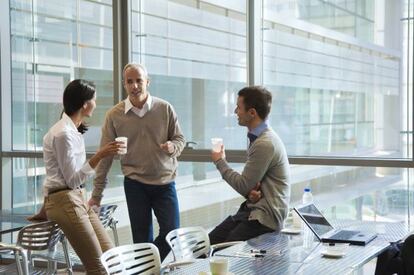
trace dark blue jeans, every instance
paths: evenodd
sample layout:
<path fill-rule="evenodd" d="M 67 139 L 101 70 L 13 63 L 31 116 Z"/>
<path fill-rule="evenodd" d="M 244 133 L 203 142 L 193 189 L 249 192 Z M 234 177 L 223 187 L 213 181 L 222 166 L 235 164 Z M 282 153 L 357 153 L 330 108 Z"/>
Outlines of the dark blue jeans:
<path fill-rule="evenodd" d="M 162 261 L 166 257 L 170 250 L 165 238 L 168 233 L 172 230 L 179 228 L 179 211 L 177 195 L 175 187 L 175 182 L 163 185 L 151 185 L 142 183 L 126 177 L 124 179 L 124 186 L 132 233 L 134 243 L 152 242 L 158 247 Z M 153 240 L 152 210 L 153 210 L 159 225 L 159 234 L 155 240 Z"/>
<path fill-rule="evenodd" d="M 245 202 L 241 204 L 241 205 L 238 211 L 235 215 L 227 217 L 224 221 L 214 228 L 209 234 L 210 243 L 215 244 L 224 242 L 237 241 L 244 241 L 258 236 L 267 233 L 275 231 L 261 224 L 256 220 L 248 220 L 250 209 L 248 209 Z"/>

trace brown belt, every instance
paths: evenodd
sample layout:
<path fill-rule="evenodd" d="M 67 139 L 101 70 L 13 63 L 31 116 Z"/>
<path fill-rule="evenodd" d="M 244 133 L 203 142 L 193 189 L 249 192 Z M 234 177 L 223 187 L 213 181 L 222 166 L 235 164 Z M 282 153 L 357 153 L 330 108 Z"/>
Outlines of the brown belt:
<path fill-rule="evenodd" d="M 57 189 L 53 189 L 49 191 L 48 190 L 48 195 L 51 195 L 62 191 L 73 190 L 80 189 L 84 188 L 84 184 L 81 185 L 75 189 L 72 189 L 68 187 L 64 188 Z"/>

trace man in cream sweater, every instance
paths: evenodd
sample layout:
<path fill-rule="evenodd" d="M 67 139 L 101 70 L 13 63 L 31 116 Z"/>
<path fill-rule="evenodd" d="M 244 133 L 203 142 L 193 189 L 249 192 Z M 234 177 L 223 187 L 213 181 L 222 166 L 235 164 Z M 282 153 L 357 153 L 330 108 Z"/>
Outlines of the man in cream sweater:
<path fill-rule="evenodd" d="M 164 238 L 170 231 L 179 227 L 179 210 L 175 184 L 175 180 L 177 169 L 177 158 L 181 153 L 184 147 L 185 141 L 173 107 L 167 102 L 159 98 L 150 95 L 147 88 L 150 83 L 146 68 L 139 64 L 127 64 L 123 71 L 123 83 L 128 96 L 125 100 L 114 106 L 106 115 L 105 122 L 102 129 L 101 145 L 113 140 L 117 137 L 128 137 L 127 153 L 121 157 L 121 166 L 124 177 L 124 187 L 129 214 L 132 233 L 134 243 L 153 242 L 152 209 L 160 226 L 159 236 L 153 241 L 160 251 L 161 259 L 164 259 L 170 249 Z M 112 163 L 113 157 L 102 160 L 96 170 L 96 175 L 92 197 L 89 202 L 90 205 L 99 205 L 102 198 L 103 191 L 108 181 L 107 175 Z"/>
<path fill-rule="evenodd" d="M 290 197 L 289 172 L 289 164 L 285 148 L 279 137 L 269 126 L 266 120 L 271 109 L 272 97 L 271 93 L 263 87 L 254 86 L 244 88 L 239 91 L 236 110 L 239 125 L 247 127 L 250 143 L 247 153 L 247 161 L 241 174 L 230 168 L 225 158 L 224 146 L 220 152 L 212 152 L 212 159 L 223 178 L 231 187 L 247 199 L 240 207 L 236 214 L 228 217 L 209 234 L 211 244 L 229 241 L 243 241 L 268 232 L 279 231 L 287 214 Z M 260 190 L 260 196 L 258 200 L 251 198 L 253 193 L 249 192 L 258 186 Z"/>

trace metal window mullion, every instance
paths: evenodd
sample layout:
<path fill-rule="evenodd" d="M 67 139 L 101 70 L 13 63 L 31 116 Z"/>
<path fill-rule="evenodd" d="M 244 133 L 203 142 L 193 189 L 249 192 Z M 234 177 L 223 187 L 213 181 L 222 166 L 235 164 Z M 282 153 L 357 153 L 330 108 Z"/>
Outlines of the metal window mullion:
<path fill-rule="evenodd" d="M 262 23 L 262 0 L 246 0 L 247 22 L 246 34 L 247 50 L 247 86 L 258 85 L 262 85 L 263 81 L 262 72 Z"/>
<path fill-rule="evenodd" d="M 408 103 L 409 101 L 410 91 L 411 93 L 411 114 L 409 106 L 407 106 L 407 115 L 412 118 L 411 119 L 411 130 L 407 129 L 409 134 L 411 131 L 411 140 L 412 154 L 411 158 L 414 163 L 414 123 L 413 115 L 414 105 L 414 48 L 414 43 L 410 40 L 414 38 L 414 28 L 411 28 L 411 25 L 412 19 L 410 19 L 407 23 L 408 32 L 407 41 L 407 59 L 408 61 L 410 57 L 409 54 L 410 54 L 409 49 L 410 45 L 413 49 L 411 58 L 412 60 L 412 65 L 410 69 L 409 62 L 407 62 L 407 72 L 411 69 L 412 78 L 411 81 L 411 88 L 409 84 L 410 80 L 407 73 L 407 101 Z M 411 0 L 408 0 L 408 18 L 411 18 L 411 4 Z M 409 142 L 410 138 L 407 138 L 408 142 Z M 410 38 L 410 32 L 411 34 L 411 39 Z M 410 44 L 411 41 L 411 45 Z"/>
<path fill-rule="evenodd" d="M 123 1 L 114 0 L 112 1 L 113 9 L 112 8 L 113 16 L 113 70 L 114 92 L 114 105 L 124 98 L 123 92 L 122 79 L 122 72 L 123 68 L 131 59 L 131 28 L 131 0 L 127 0 Z"/>
<path fill-rule="evenodd" d="M 409 62 L 407 62 L 407 117 L 408 115 L 407 122 L 407 126 L 409 126 L 409 118 L 411 118 L 411 129 L 407 129 L 407 135 L 411 135 L 411 139 L 412 154 L 411 159 L 413 163 L 414 161 L 414 120 L 413 116 L 414 104 L 414 44 L 411 39 L 414 39 L 414 28 L 411 28 L 411 22 L 413 21 L 411 13 L 411 0 L 408 0 L 408 12 L 407 17 L 411 19 L 407 23 L 407 61 L 410 57 L 410 50 L 409 52 L 410 45 L 413 49 L 411 59 L 412 59 L 411 68 Z M 407 217 L 408 229 L 411 230 L 411 210 L 410 206 L 411 206 L 410 196 L 411 192 L 410 183 L 411 183 L 410 176 L 410 169 L 407 169 L 407 200 L 408 204 L 407 209 Z M 412 78 L 411 81 L 411 86 L 410 88 L 409 70 L 411 69 Z M 410 95 L 411 91 L 411 111 L 409 105 Z M 409 137 L 407 137 L 407 143 L 410 141 Z M 410 145 L 407 144 L 408 150 Z"/>
<path fill-rule="evenodd" d="M 342 166 L 365 167 L 385 167 L 408 168 L 414 167 L 414 162 L 410 159 L 391 159 L 369 158 L 357 157 L 353 158 L 339 157 L 325 157 L 321 156 L 317 157 L 313 156 L 310 157 L 306 156 L 288 156 L 290 165 L 309 165 L 332 166 Z M 211 162 L 211 150 L 203 150 L 185 149 L 179 158 L 179 161 L 200 162 Z M 244 163 L 246 160 L 246 150 L 226 150 L 226 158 L 229 163 Z"/>
<path fill-rule="evenodd" d="M 11 96 L 12 92 L 11 71 L 11 59 L 10 26 L 10 1 L 0 1 L 0 62 L 0 83 L 1 87 L 0 112 L 0 140 L 2 167 L 0 170 L 0 209 L 5 208 L 10 208 L 11 206 L 12 193 L 11 189 L 12 175 L 11 171 L 12 167 L 9 165 L 11 161 L 6 163 L 3 158 L 4 158 L 3 151 L 11 151 L 12 133 L 11 128 L 12 130 L 12 113 L 11 108 L 12 104 Z"/>
<path fill-rule="evenodd" d="M 291 165 L 311 165 L 332 166 L 375 167 L 384 167 L 407 168 L 414 168 L 414 162 L 410 159 L 391 159 L 369 158 L 357 157 L 353 158 L 339 157 L 324 157 L 290 156 L 289 161 Z M 211 163 L 211 150 L 207 149 L 185 149 L 179 158 L 179 161 L 190 162 L 202 162 Z M 231 163 L 244 163 L 246 160 L 246 150 L 226 150 L 226 159 Z M 3 152 L 3 157 L 8 158 L 41 158 L 43 157 L 41 152 L 23 152 L 10 151 L 6 152 Z M 87 158 L 92 157 L 94 153 L 89 151 L 87 154 Z"/>

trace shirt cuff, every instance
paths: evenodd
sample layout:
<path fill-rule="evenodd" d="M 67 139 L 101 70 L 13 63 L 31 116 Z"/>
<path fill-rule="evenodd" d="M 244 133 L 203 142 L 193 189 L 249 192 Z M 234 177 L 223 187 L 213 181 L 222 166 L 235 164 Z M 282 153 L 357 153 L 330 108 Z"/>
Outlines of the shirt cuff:
<path fill-rule="evenodd" d="M 90 166 L 89 162 L 86 162 L 81 169 L 81 171 L 87 175 L 91 175 L 95 174 L 95 170 Z"/>

